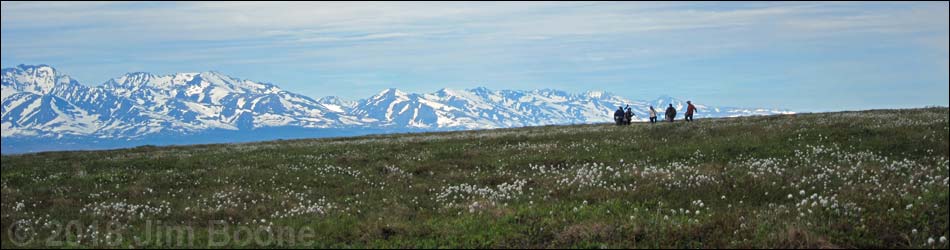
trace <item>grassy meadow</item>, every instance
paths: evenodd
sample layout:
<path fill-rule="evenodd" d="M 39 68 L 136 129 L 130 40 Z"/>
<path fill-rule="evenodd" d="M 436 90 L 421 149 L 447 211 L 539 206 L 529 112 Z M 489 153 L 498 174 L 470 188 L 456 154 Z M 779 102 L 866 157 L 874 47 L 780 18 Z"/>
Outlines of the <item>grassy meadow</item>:
<path fill-rule="evenodd" d="M 208 247 L 263 248 L 924 248 L 947 249 L 950 163 L 948 108 L 928 108 L 696 120 L 692 123 L 636 123 L 628 127 L 609 124 L 534 127 L 492 130 L 388 135 L 236 144 L 138 148 L 106 151 L 60 152 L 2 156 L 2 218 L 2 248 L 203 248 Z"/>

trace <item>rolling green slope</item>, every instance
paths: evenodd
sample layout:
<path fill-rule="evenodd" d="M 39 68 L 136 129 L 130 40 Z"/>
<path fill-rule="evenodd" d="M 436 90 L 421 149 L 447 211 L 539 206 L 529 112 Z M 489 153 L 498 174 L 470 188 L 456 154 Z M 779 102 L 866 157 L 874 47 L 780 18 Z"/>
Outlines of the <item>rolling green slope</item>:
<path fill-rule="evenodd" d="M 2 247 L 105 248 L 237 247 L 346 248 L 486 248 L 802 248 L 829 247 L 852 248 L 947 248 L 950 162 L 947 107 L 701 120 L 694 123 L 554 126 L 458 132 L 388 135 L 333 139 L 278 141 L 262 143 L 176 147 L 146 147 L 111 151 L 63 152 L 2 156 Z"/>

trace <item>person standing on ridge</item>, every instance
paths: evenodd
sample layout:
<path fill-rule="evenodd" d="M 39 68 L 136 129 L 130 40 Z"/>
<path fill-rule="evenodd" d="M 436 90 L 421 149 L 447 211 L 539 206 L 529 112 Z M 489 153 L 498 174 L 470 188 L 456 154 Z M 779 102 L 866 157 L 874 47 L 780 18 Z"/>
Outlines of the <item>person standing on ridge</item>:
<path fill-rule="evenodd" d="M 614 114 L 614 118 L 616 125 L 621 125 L 623 121 L 624 111 L 623 112 L 623 107 L 618 107 L 618 109 Z"/>
<path fill-rule="evenodd" d="M 624 115 L 625 121 L 625 125 L 631 125 L 632 123 L 632 118 L 634 115 L 631 108 L 627 105 L 626 111 Z"/>
<path fill-rule="evenodd" d="M 693 120 L 693 118 L 694 112 L 698 112 L 697 108 L 690 102 L 692 101 L 687 101 L 688 106 L 685 115 L 685 121 L 690 122 L 694 121 Z"/>
<path fill-rule="evenodd" d="M 674 108 L 672 104 L 669 104 L 669 106 L 666 111 L 665 114 L 665 119 L 669 122 L 673 123 L 677 112 L 675 108 Z"/>
<path fill-rule="evenodd" d="M 650 122 L 655 124 L 657 120 L 657 113 L 653 106 L 650 106 L 650 118 L 649 116 Z"/>

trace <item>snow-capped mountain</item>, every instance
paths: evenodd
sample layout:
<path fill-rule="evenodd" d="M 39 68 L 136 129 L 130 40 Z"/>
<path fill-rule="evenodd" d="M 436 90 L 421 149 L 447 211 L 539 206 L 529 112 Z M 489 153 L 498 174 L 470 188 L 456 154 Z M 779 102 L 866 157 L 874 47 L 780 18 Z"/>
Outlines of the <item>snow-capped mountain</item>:
<path fill-rule="evenodd" d="M 132 138 L 155 134 L 170 133 L 193 133 L 216 129 L 233 130 L 288 126 L 310 128 L 326 128 L 359 124 L 355 119 L 337 108 L 330 108 L 308 97 L 285 91 L 274 85 L 233 78 L 216 72 L 185 73 L 163 76 L 158 76 L 147 73 L 130 73 L 110 80 L 98 87 L 88 87 L 80 84 L 68 76 L 57 73 L 55 69 L 47 65 L 31 66 L 21 65 L 15 68 L 3 69 L 3 136 L 52 136 L 77 135 L 104 138 Z"/>
<path fill-rule="evenodd" d="M 630 106 L 637 120 L 644 121 L 648 120 L 651 104 L 661 117 L 670 103 L 678 110 L 683 110 L 686 106 L 685 101 L 665 96 L 650 102 L 632 100 L 601 91 L 592 91 L 581 94 L 573 94 L 561 91 L 548 89 L 527 91 L 507 90 L 496 91 L 481 87 L 467 90 L 443 89 L 431 94 L 419 94 L 405 93 L 396 89 L 387 89 L 370 98 L 361 100 L 351 114 L 358 117 L 367 117 L 378 126 L 386 126 L 437 129 L 479 129 L 545 125 L 599 123 L 612 122 L 612 114 L 619 107 Z M 792 112 L 779 110 L 718 107 L 695 104 L 698 110 L 695 118 L 748 116 L 753 115 L 788 114 Z"/>
<path fill-rule="evenodd" d="M 327 96 L 319 99 L 316 101 L 331 110 L 337 112 L 345 113 L 349 113 L 358 103 L 354 101 L 345 100 L 335 96 Z"/>
<path fill-rule="evenodd" d="M 271 84 L 233 78 L 216 72 L 204 72 L 200 73 L 181 73 L 164 76 L 157 76 L 146 73 L 132 73 L 110 80 L 103 85 L 104 89 L 126 98 L 143 107 L 159 119 L 173 122 L 175 127 L 185 128 L 189 130 L 216 129 L 225 129 L 229 130 L 289 126 L 312 128 L 323 128 L 355 124 L 355 119 L 346 115 L 344 111 L 326 106 L 308 97 L 286 91 Z"/>
<path fill-rule="evenodd" d="M 370 98 L 361 101 L 354 111 L 353 115 L 369 117 L 383 126 L 399 126 L 419 128 L 451 128 L 474 129 L 496 128 L 541 125 L 605 122 L 609 116 L 606 112 L 611 112 L 585 99 L 556 90 L 515 91 L 511 90 L 494 91 L 484 88 L 467 90 L 443 89 L 431 94 L 407 94 L 395 89 L 388 89 Z"/>
<path fill-rule="evenodd" d="M 87 87 L 66 75 L 60 75 L 51 67 L 45 65 L 35 66 L 22 66 L 2 70 L 2 123 L 3 137 L 16 136 L 52 136 L 75 135 L 92 135 L 105 126 L 118 123 L 133 123 L 136 119 L 124 119 L 126 114 L 137 114 L 138 109 L 128 102 L 101 89 Z"/>
<path fill-rule="evenodd" d="M 26 141 L 40 141 L 54 143 L 70 138 L 76 145 L 62 149 L 80 148 L 91 140 L 114 140 L 119 147 L 149 143 L 149 138 L 187 136 L 175 142 L 188 143 L 191 136 L 216 131 L 260 131 L 271 128 L 309 129 L 315 133 L 294 131 L 300 136 L 319 137 L 327 134 L 346 135 L 377 132 L 481 129 L 560 124 L 575 124 L 612 122 L 612 113 L 619 106 L 630 105 L 639 120 L 647 120 L 650 104 L 661 114 L 669 104 L 681 111 L 686 102 L 665 96 L 653 101 L 637 101 L 600 91 L 575 94 L 549 89 L 525 91 L 517 90 L 492 90 L 482 87 L 467 90 L 445 89 L 425 94 L 408 93 L 395 89 L 384 90 L 373 96 L 359 101 L 349 101 L 333 96 L 316 99 L 286 91 L 272 84 L 234 78 L 217 72 L 185 73 L 161 75 L 139 72 L 122 75 L 95 87 L 86 86 L 46 65 L 19 66 L 2 70 L 2 131 L 4 153 L 34 151 L 16 144 Z M 698 104 L 697 118 L 779 114 L 791 113 L 782 110 L 715 107 Z M 238 133 L 216 135 L 215 142 L 226 142 Z M 253 133 L 258 140 L 273 139 L 261 134 Z"/>

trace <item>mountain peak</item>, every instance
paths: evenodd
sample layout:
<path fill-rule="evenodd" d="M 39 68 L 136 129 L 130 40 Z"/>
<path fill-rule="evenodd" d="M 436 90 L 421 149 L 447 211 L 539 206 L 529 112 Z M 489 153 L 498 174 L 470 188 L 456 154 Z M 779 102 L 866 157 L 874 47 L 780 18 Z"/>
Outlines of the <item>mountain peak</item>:
<path fill-rule="evenodd" d="M 201 72 L 194 75 L 193 79 L 198 79 L 203 80 L 213 85 L 228 85 L 233 82 L 239 82 L 240 80 L 231 77 L 222 73 L 214 71 L 204 71 L 206 72 Z"/>
<path fill-rule="evenodd" d="M 51 66 L 45 64 L 29 65 L 23 64 L 19 64 L 16 68 L 20 70 L 27 71 L 31 71 L 38 70 L 42 71 L 55 73 L 56 69 Z"/>
<path fill-rule="evenodd" d="M 230 76 L 225 74 L 218 71 L 210 70 L 211 71 L 206 71 L 194 74 L 204 77 L 212 77 L 224 79 L 229 79 L 234 78 Z"/>
<path fill-rule="evenodd" d="M 684 108 L 687 104 L 687 100 L 685 100 L 669 96 L 670 95 L 662 95 L 650 103 L 653 105 L 656 105 L 656 107 L 665 108 L 671 105 L 676 109 L 680 109 Z M 704 106 L 696 105 L 699 107 L 703 107 Z"/>
<path fill-rule="evenodd" d="M 53 91 L 60 86 L 78 86 L 79 83 L 67 75 L 60 74 L 51 66 L 45 64 L 35 65 L 29 65 L 21 64 L 13 68 L 3 69 L 3 85 L 12 87 L 16 90 L 41 94 L 47 94 Z"/>
<path fill-rule="evenodd" d="M 552 98 L 556 100 L 569 99 L 576 97 L 576 95 L 565 92 L 565 91 L 547 88 L 543 88 L 545 89 L 537 89 L 530 92 L 548 98 Z"/>
<path fill-rule="evenodd" d="M 603 90 L 592 90 L 584 93 L 584 97 L 585 96 L 589 98 L 599 99 L 611 97 L 613 96 L 612 94 Z"/>
<path fill-rule="evenodd" d="M 400 89 L 394 88 L 389 88 L 382 91 L 378 94 L 377 95 L 378 97 L 393 96 L 406 96 L 406 93 L 399 90 Z"/>
<path fill-rule="evenodd" d="M 477 87 L 469 90 L 478 93 L 488 93 L 493 92 L 492 90 L 486 87 L 482 86 L 479 87 Z"/>
<path fill-rule="evenodd" d="M 486 98 L 490 96 L 495 95 L 496 92 L 492 90 L 485 87 L 478 87 L 476 88 L 467 90 L 477 96 L 486 97 Z"/>
<path fill-rule="evenodd" d="M 131 87 L 135 87 L 143 85 L 147 83 L 151 79 L 156 77 L 150 73 L 144 72 L 131 72 L 117 78 L 111 79 L 105 83 L 106 87 L 118 87 L 122 86 Z"/>
<path fill-rule="evenodd" d="M 654 103 L 664 105 L 678 102 L 682 102 L 678 99 L 665 94 L 656 98 L 653 102 Z"/>
<path fill-rule="evenodd" d="M 465 91 L 461 90 L 460 90 L 448 88 L 443 88 L 436 92 L 436 94 L 443 96 L 457 96 L 462 94 L 460 93 Z"/>
<path fill-rule="evenodd" d="M 21 64 L 16 67 L 16 69 L 27 73 L 36 77 L 54 77 L 58 75 L 56 69 L 51 66 L 45 64 L 33 65 L 29 65 Z"/>
<path fill-rule="evenodd" d="M 190 81 L 195 77 L 201 74 L 197 72 L 179 72 L 181 73 L 176 73 L 170 76 L 175 80 L 178 81 L 183 81 L 185 82 Z"/>

